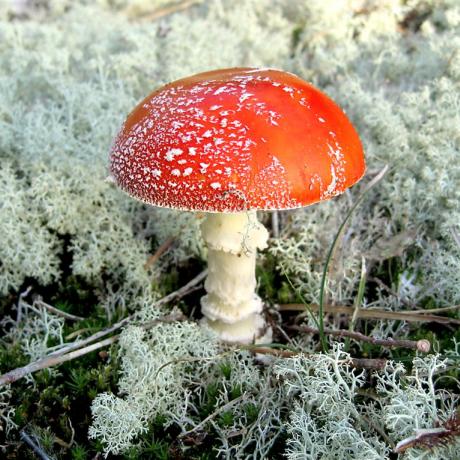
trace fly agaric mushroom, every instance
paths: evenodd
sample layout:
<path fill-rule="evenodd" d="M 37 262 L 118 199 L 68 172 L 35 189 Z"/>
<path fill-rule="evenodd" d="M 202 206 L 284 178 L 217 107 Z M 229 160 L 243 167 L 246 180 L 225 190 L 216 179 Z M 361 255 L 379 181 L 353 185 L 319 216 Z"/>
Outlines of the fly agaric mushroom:
<path fill-rule="evenodd" d="M 131 196 L 151 205 L 190 211 L 201 211 L 207 213 L 201 227 L 204 240 L 208 248 L 209 273 L 205 283 L 206 295 L 200 300 L 206 323 L 225 341 L 236 342 L 271 341 L 271 333 L 262 316 L 262 301 L 256 293 L 255 263 L 257 250 L 267 247 L 268 232 L 257 219 L 256 210 L 282 210 L 298 208 L 336 196 L 359 180 L 364 173 L 365 165 L 361 143 L 355 129 L 342 110 L 328 97 L 316 88 L 292 74 L 272 69 L 232 68 L 198 74 L 166 85 L 150 94 L 130 113 L 113 145 L 110 160 L 110 170 L 117 184 Z"/>

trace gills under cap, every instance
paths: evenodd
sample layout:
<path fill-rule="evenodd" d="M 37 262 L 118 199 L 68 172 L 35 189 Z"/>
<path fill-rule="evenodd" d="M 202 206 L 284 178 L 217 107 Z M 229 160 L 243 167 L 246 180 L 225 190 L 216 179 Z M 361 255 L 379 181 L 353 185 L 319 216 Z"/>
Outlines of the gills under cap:
<path fill-rule="evenodd" d="M 130 195 L 144 202 L 157 206 L 187 210 L 213 212 L 233 212 L 298 208 L 336 196 L 358 181 L 364 173 L 365 165 L 362 146 L 355 129 L 342 110 L 328 97 L 312 85 L 289 73 L 272 69 L 232 68 L 198 74 L 166 85 L 150 94 L 130 113 L 113 145 L 110 160 L 111 173 L 118 185 Z"/>

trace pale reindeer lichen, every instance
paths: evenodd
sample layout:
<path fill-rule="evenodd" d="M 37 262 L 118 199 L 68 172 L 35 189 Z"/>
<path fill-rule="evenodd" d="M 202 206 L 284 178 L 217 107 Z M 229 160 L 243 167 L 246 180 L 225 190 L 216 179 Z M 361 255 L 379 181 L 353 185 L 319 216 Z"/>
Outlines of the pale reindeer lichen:
<path fill-rule="evenodd" d="M 212 0 L 152 23 L 142 19 L 165 1 L 46 1 L 42 2 L 4 2 L 0 9 L 0 294 L 19 293 L 28 278 L 42 286 L 63 282 L 64 276 L 77 275 L 95 288 L 109 322 L 118 310 L 141 308 L 138 325 L 125 329 L 121 341 L 119 394 L 100 394 L 92 405 L 94 420 L 89 434 L 103 441 L 107 453 L 122 452 L 135 443 L 157 413 L 184 432 L 202 428 L 198 409 L 211 383 L 219 385 L 214 412 L 205 429 L 214 431 L 219 456 L 231 458 L 267 458 L 279 436 L 287 436 L 289 458 L 388 458 L 393 445 L 419 428 L 432 427 L 450 415 L 457 396 L 437 389 L 438 380 L 444 377 L 444 361 L 434 357 L 415 360 L 412 374 L 396 364 L 375 375 L 379 402 L 361 396 L 369 374 L 336 366 L 348 356 L 339 347 L 326 354 L 278 361 L 276 371 L 256 365 L 248 352 L 223 355 L 219 345 L 195 324 L 159 325 L 145 332 L 139 323 L 157 318 L 160 313 L 153 307 L 164 272 L 191 257 L 205 257 L 195 215 L 155 210 L 129 199 L 107 182 L 107 156 L 111 141 L 127 113 L 146 94 L 167 81 L 212 68 L 249 65 L 273 66 L 292 71 L 321 87 L 345 108 L 363 139 L 370 177 L 386 163 L 391 168 L 383 181 L 369 192 L 345 230 L 331 264 L 327 294 L 329 303 L 353 303 L 364 261 L 378 267 L 394 259 L 400 269 L 390 281 L 391 289 L 411 304 L 433 301 L 438 306 L 460 303 L 459 167 L 460 8 L 457 1 L 325 1 Z M 339 199 L 282 216 L 281 238 L 271 242 L 270 255 L 308 302 L 317 303 L 325 254 L 339 225 L 360 190 L 360 184 Z M 9 339 L 22 341 L 23 353 L 33 360 L 49 353 L 49 333 L 57 344 L 62 343 L 62 322 L 41 309 L 24 318 L 21 326 L 8 322 Z M 401 309 L 400 299 L 377 287 L 372 300 L 364 297 L 362 308 Z M 455 459 L 455 444 L 445 448 L 408 450 L 404 458 Z M 406 335 L 409 329 L 402 323 L 374 322 L 368 331 L 376 336 Z M 143 266 L 153 249 L 172 235 L 177 240 L 160 262 L 146 271 Z M 243 387 L 242 400 L 228 407 L 233 419 L 226 425 L 217 422 L 220 408 L 232 402 L 231 388 Z M 13 427 L 9 388 L 1 392 L 0 418 L 7 427 Z M 313 352 L 312 339 L 297 339 L 291 344 Z M 459 348 L 446 353 L 448 366 L 458 364 Z M 224 362 L 232 369 L 228 378 L 219 370 Z M 160 367 L 174 359 L 184 361 Z M 20 3 L 24 10 L 13 10 Z"/>
<path fill-rule="evenodd" d="M 104 393 L 97 396 L 92 405 L 93 422 L 89 432 L 90 438 L 100 439 L 104 444 L 106 455 L 120 453 L 137 444 L 137 438 L 148 429 L 148 422 L 158 416 L 164 417 L 166 427 L 173 424 L 179 428 L 182 435 L 198 432 L 203 429 L 213 430 L 221 445 L 217 453 L 224 458 L 245 458 L 253 451 L 252 458 L 264 459 L 282 432 L 282 414 L 289 398 L 271 373 L 258 369 L 249 353 L 222 349 L 211 331 L 189 322 L 174 324 L 160 324 L 147 331 L 139 326 L 129 326 L 124 330 L 120 339 L 120 354 L 121 366 L 118 395 Z M 199 408 L 207 402 L 209 387 L 216 388 L 210 418 L 204 425 L 200 418 Z M 226 411 L 220 409 L 228 406 L 232 421 L 223 425 L 219 423 L 220 416 Z M 234 440 L 230 434 L 242 431 Z"/>
<path fill-rule="evenodd" d="M 189 395 L 185 384 L 188 374 L 193 373 L 202 365 L 204 361 L 217 353 L 211 332 L 201 328 L 196 324 L 184 322 L 176 324 L 159 324 L 147 331 L 138 326 L 129 326 L 123 332 L 120 338 L 120 351 L 121 369 L 119 383 L 119 395 L 101 394 L 97 396 L 92 405 L 93 423 L 89 431 L 90 438 L 98 438 L 104 441 L 107 453 L 120 453 L 127 449 L 138 436 L 147 430 L 149 420 L 159 415 L 166 416 L 171 420 L 171 414 L 183 413 L 183 405 L 187 403 Z"/>
<path fill-rule="evenodd" d="M 0 388 L 0 432 L 5 431 L 7 436 L 12 429 L 17 428 L 17 424 L 13 420 L 14 418 L 15 410 L 10 404 L 11 394 L 12 394 L 10 385 Z"/>
<path fill-rule="evenodd" d="M 440 422 L 447 420 L 454 415 L 459 399 L 451 393 L 438 389 L 436 380 L 441 378 L 447 365 L 456 365 L 458 355 L 453 360 L 441 360 L 436 354 L 425 358 L 416 358 L 413 363 L 413 370 L 408 373 L 402 364 L 388 363 L 384 371 L 372 371 L 371 377 L 377 380 L 375 391 L 366 389 L 370 371 L 355 370 L 345 363 L 352 357 L 339 346 L 335 346 L 330 353 L 295 357 L 278 364 L 276 371 L 280 379 L 284 381 L 289 394 L 295 395 L 295 402 L 287 428 L 289 434 L 287 454 L 289 459 L 340 459 L 344 458 L 363 459 L 389 459 L 391 450 L 398 442 L 415 434 L 417 430 L 424 428 L 436 428 Z M 454 439 L 444 446 L 439 444 L 432 449 L 416 447 L 405 452 L 404 459 L 454 459 L 460 445 L 460 441 Z"/>

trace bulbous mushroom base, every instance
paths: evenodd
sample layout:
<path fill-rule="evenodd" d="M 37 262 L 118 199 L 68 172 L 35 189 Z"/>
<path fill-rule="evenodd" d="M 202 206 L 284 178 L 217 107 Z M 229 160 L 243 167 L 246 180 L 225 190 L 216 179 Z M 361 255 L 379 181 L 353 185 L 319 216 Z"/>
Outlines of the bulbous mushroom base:
<path fill-rule="evenodd" d="M 272 340 L 272 329 L 266 325 L 264 318 L 260 314 L 256 313 L 239 321 L 230 324 L 219 320 L 212 321 L 206 318 L 203 319 L 203 323 L 205 324 L 218 334 L 219 338 L 225 342 L 234 343 L 249 344 L 253 343 L 260 344 L 270 343 Z"/>
<path fill-rule="evenodd" d="M 216 332 L 223 341 L 245 343 L 268 343 L 271 339 L 271 330 L 267 328 L 262 313 L 262 302 L 260 298 L 255 292 L 256 287 L 255 268 L 257 250 L 267 247 L 268 233 L 264 226 L 258 221 L 255 211 L 249 212 L 225 214 L 224 213 L 208 214 L 202 225 L 202 234 L 208 248 L 208 276 L 205 282 L 205 289 L 208 293 L 201 300 L 201 304 L 204 321 Z"/>

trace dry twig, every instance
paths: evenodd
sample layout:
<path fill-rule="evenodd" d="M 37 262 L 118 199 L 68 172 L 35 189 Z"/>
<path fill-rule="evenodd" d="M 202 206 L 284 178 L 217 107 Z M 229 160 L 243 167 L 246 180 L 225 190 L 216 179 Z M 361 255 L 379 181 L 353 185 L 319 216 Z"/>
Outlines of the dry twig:
<path fill-rule="evenodd" d="M 148 269 L 159 260 L 161 256 L 169 250 L 169 249 L 173 244 L 175 240 L 175 238 L 171 236 L 162 243 L 155 252 L 154 254 L 149 257 L 143 267 L 147 270 Z"/>
<path fill-rule="evenodd" d="M 456 411 L 449 419 L 443 422 L 439 423 L 435 427 L 426 429 L 419 429 L 415 430 L 415 435 L 404 439 L 399 442 L 394 449 L 394 452 L 399 453 L 404 453 L 407 449 L 417 447 L 427 449 L 432 449 L 437 446 L 445 446 L 451 443 L 455 443 L 458 439 L 460 435 L 460 412 Z"/>
<path fill-rule="evenodd" d="M 458 310 L 460 309 L 460 305 L 453 305 L 451 306 L 444 307 L 429 309 L 417 309 L 410 313 L 415 314 L 419 314 L 424 315 L 428 314 L 441 313 Z"/>
<path fill-rule="evenodd" d="M 123 327 L 134 319 L 135 315 L 130 315 L 111 326 L 103 330 L 98 332 L 87 338 L 79 341 L 74 342 L 52 354 L 53 355 L 61 355 L 82 347 L 103 337 Z M 158 300 L 155 304 L 157 307 L 166 304 L 175 299 L 180 298 L 192 291 L 207 275 L 207 269 L 199 274 L 185 285 L 177 290 Z M 179 320 L 177 314 L 172 320 Z"/>
<path fill-rule="evenodd" d="M 156 305 L 162 305 L 166 304 L 175 299 L 180 298 L 193 291 L 198 284 L 206 278 L 208 271 L 204 270 L 189 282 L 179 289 L 167 295 L 158 301 L 157 300 Z"/>
<path fill-rule="evenodd" d="M 368 277 L 368 280 L 377 284 L 384 290 L 394 297 L 395 297 L 402 303 L 408 307 L 414 309 L 415 305 L 411 302 L 407 300 L 402 297 L 396 292 L 388 286 L 381 280 L 379 278 L 373 277 Z"/>
<path fill-rule="evenodd" d="M 0 386 L 13 383 L 29 374 L 51 367 L 55 366 L 79 357 L 101 348 L 102 348 L 115 342 L 119 336 L 117 335 L 104 340 L 68 353 L 58 356 L 51 355 L 29 364 L 23 367 L 17 368 L 7 373 L 0 376 Z"/>
<path fill-rule="evenodd" d="M 88 345 L 88 344 L 114 332 L 133 320 L 135 316 L 132 315 L 105 329 L 100 331 L 85 339 L 74 342 L 47 356 L 39 360 L 22 367 L 13 370 L 0 376 L 0 386 L 12 383 L 30 374 L 40 370 L 58 365 L 62 363 L 79 357 L 114 343 L 118 339 L 118 335 L 113 336 L 101 341 Z M 165 304 L 176 298 L 186 295 L 192 289 L 205 278 L 207 272 L 204 271 L 178 290 L 171 293 L 156 302 L 157 306 Z M 145 325 L 145 327 L 150 327 L 161 322 L 172 322 L 186 319 L 180 311 L 154 320 Z"/>
<path fill-rule="evenodd" d="M 144 21 L 155 21 L 162 18 L 178 12 L 183 11 L 195 5 L 202 3 L 202 0 L 185 0 L 176 4 L 170 5 L 138 17 L 137 19 Z"/>
<path fill-rule="evenodd" d="M 36 299 L 34 303 L 35 304 L 46 309 L 52 313 L 59 316 L 72 321 L 81 321 L 85 319 L 85 318 L 65 312 L 47 303 L 40 299 Z"/>
<path fill-rule="evenodd" d="M 442 324 L 449 324 L 460 325 L 460 320 L 452 318 L 439 316 L 430 314 L 422 314 L 411 311 L 390 311 L 371 308 L 364 309 L 359 309 L 358 318 L 363 319 L 377 319 L 398 320 L 412 322 L 434 322 Z M 323 310 L 325 313 L 340 314 L 344 314 L 352 316 L 355 310 L 353 307 L 324 305 Z M 297 311 L 306 312 L 307 306 L 303 304 L 283 304 L 278 306 L 280 311 Z M 314 304 L 309 304 L 308 309 L 312 311 L 318 311 L 318 305 Z"/>
<path fill-rule="evenodd" d="M 427 354 L 430 350 L 431 346 L 430 341 L 423 339 L 417 341 L 392 339 L 379 339 L 365 335 L 361 333 L 347 330 L 340 329 L 338 330 L 324 329 L 324 334 L 339 337 L 348 337 L 354 340 L 369 343 L 388 348 L 394 348 L 392 347 L 413 349 Z M 319 334 L 319 330 L 306 325 L 300 326 L 292 325 L 294 326 L 287 326 L 288 329 L 314 334 Z"/>
<path fill-rule="evenodd" d="M 80 341 L 45 357 L 39 360 L 22 367 L 13 370 L 0 376 L 0 386 L 13 383 L 29 374 L 51 367 L 55 366 L 79 357 L 101 348 L 112 344 L 119 339 L 119 335 L 115 335 L 104 340 L 92 344 L 82 348 L 82 343 L 86 343 L 98 335 L 100 336 L 103 331 L 94 335 L 84 341 Z M 150 322 L 143 326 L 148 328 L 160 323 L 167 322 L 172 322 L 184 320 L 185 316 L 181 312 L 171 314 Z M 121 321 L 105 331 L 104 335 L 114 331 L 116 326 L 119 328 L 120 323 L 127 324 L 127 322 Z"/>
<path fill-rule="evenodd" d="M 381 370 L 385 368 L 386 364 L 386 359 L 357 358 L 352 358 L 349 360 L 344 360 L 340 362 L 340 364 L 349 365 L 355 368 L 364 369 L 372 369 Z M 287 358 L 299 355 L 300 354 L 306 354 L 301 351 L 297 351 L 278 349 L 268 347 L 248 346 L 243 348 L 250 351 L 255 354 L 263 354 Z"/>

